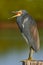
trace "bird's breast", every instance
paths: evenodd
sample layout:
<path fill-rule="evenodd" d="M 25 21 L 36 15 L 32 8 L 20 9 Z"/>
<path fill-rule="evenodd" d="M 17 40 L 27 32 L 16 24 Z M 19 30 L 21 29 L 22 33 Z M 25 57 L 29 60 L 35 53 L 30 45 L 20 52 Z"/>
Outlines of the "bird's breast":
<path fill-rule="evenodd" d="M 27 43 L 28 45 L 28 40 L 24 34 L 25 33 L 21 33 L 23 37 Z"/>

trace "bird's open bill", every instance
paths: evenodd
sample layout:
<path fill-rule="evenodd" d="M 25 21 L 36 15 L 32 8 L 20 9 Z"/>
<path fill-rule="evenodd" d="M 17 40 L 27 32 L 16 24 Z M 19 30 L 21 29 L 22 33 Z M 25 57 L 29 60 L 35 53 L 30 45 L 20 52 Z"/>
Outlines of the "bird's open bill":
<path fill-rule="evenodd" d="M 17 12 L 13 11 L 11 12 L 15 14 L 15 15 L 7 19 L 11 19 L 16 17 L 21 16 L 22 12 L 21 10 L 19 11 L 15 11 Z"/>
<path fill-rule="evenodd" d="M 9 18 L 7 19 L 11 19 L 17 17 L 17 15 L 15 15 Z"/>
<path fill-rule="evenodd" d="M 9 18 L 7 19 L 11 19 L 17 17 L 17 15 L 15 15 Z M 12 13 L 16 14 L 18 12 L 12 11 Z"/>

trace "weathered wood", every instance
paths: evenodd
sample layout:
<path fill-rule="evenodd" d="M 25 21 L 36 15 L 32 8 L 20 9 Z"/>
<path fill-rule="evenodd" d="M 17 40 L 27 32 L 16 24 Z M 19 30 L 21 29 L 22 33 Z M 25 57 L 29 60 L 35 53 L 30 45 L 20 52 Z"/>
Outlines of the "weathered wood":
<path fill-rule="evenodd" d="M 43 61 L 41 60 L 24 60 L 23 62 L 22 60 L 22 65 L 43 65 Z"/>

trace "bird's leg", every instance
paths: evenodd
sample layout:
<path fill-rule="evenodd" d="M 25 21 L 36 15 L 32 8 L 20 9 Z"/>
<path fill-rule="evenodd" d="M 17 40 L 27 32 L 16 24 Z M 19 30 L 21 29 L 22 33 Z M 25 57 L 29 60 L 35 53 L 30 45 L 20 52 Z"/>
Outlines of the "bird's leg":
<path fill-rule="evenodd" d="M 33 50 L 30 46 L 30 48 L 29 56 L 28 60 L 32 60 Z"/>

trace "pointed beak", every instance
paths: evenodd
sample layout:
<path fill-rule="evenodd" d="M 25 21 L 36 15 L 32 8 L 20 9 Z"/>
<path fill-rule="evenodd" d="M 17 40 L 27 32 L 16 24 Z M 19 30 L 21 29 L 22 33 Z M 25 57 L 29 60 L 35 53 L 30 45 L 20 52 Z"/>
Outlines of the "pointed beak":
<path fill-rule="evenodd" d="M 14 14 L 17 12 L 15 11 L 10 12 Z"/>
<path fill-rule="evenodd" d="M 18 16 L 18 11 L 14 12 L 16 11 L 12 11 L 12 13 L 16 14 L 15 15 L 7 19 L 11 19 L 14 18 Z"/>
<path fill-rule="evenodd" d="M 19 11 L 13 11 L 11 12 L 15 14 L 15 15 L 7 19 L 11 19 L 22 15 L 22 11 L 21 10 Z"/>

